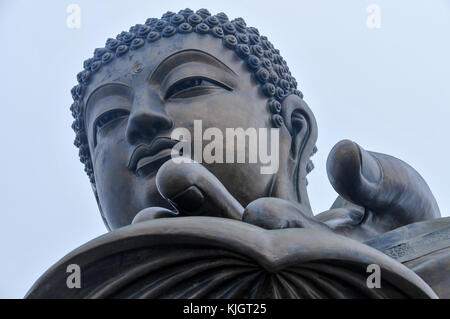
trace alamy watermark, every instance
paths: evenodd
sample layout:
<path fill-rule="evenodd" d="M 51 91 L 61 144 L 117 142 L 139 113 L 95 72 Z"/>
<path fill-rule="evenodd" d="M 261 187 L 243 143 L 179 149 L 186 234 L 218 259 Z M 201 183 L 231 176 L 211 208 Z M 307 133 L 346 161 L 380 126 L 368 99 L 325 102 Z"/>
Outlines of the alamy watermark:
<path fill-rule="evenodd" d="M 66 281 L 66 286 L 70 289 L 72 289 L 77 288 L 77 289 L 81 288 L 81 269 L 79 265 L 75 264 L 71 264 L 67 266 L 66 271 L 66 272 L 70 274 L 67 278 Z"/>
<path fill-rule="evenodd" d="M 367 273 L 371 274 L 367 277 L 366 284 L 369 289 L 377 288 L 381 288 L 381 269 L 379 265 L 375 264 L 371 264 L 367 266 Z"/>
<path fill-rule="evenodd" d="M 366 21 L 366 24 L 369 29 L 380 29 L 381 27 L 381 9 L 379 5 L 377 4 L 371 4 L 367 7 L 366 11 L 368 14 Z"/>
<path fill-rule="evenodd" d="M 77 4 L 69 4 L 66 8 L 66 12 L 68 15 L 66 19 L 66 24 L 69 29 L 80 29 L 81 27 L 81 7 Z"/>
<path fill-rule="evenodd" d="M 180 141 L 172 149 L 172 158 L 175 163 L 189 163 L 192 158 L 195 162 L 208 164 L 215 163 L 261 163 L 260 174 L 273 174 L 277 172 L 279 167 L 279 128 L 248 128 L 244 130 L 243 128 L 226 128 L 225 133 L 218 128 L 208 128 L 203 132 L 202 120 L 194 120 L 194 135 L 192 140 L 191 132 L 186 128 L 177 128 L 172 131 L 171 138 Z M 210 142 L 203 147 L 203 141 L 210 141 Z"/>

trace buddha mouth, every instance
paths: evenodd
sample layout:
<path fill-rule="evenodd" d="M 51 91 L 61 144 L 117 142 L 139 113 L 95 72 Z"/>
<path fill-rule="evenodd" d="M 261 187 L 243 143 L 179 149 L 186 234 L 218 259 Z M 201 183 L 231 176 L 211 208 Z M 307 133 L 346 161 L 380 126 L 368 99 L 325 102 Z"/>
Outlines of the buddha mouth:
<path fill-rule="evenodd" d="M 165 137 L 161 137 L 153 140 L 151 145 L 143 144 L 138 145 L 131 155 L 127 167 L 132 171 L 140 175 L 147 175 L 151 173 L 156 171 L 162 164 L 171 158 L 172 149 L 179 141 Z"/>

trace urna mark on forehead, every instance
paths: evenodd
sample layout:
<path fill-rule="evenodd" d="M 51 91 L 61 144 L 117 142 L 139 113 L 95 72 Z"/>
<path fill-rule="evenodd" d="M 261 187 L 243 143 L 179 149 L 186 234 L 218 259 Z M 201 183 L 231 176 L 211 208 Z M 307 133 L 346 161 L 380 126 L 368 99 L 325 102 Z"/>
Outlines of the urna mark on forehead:
<path fill-rule="evenodd" d="M 94 50 L 94 57 L 85 61 L 83 71 L 79 72 L 77 76 L 78 84 L 71 91 L 74 102 L 71 107 L 72 114 L 75 119 L 72 127 L 76 134 L 75 144 L 79 149 L 80 161 L 85 164 L 85 170 L 93 184 L 95 183 L 91 159 L 84 122 L 84 105 L 83 100 L 95 74 L 115 60 L 129 58 L 129 54 L 143 49 L 149 44 L 156 43 L 165 38 L 170 38 L 176 35 L 186 35 L 192 33 L 212 38 L 221 43 L 223 48 L 228 49 L 245 62 L 248 69 L 252 73 L 259 84 L 262 92 L 267 98 L 268 107 L 271 113 L 271 122 L 275 128 L 284 125 L 281 113 L 281 102 L 288 96 L 292 94 L 303 97 L 302 93 L 297 88 L 297 82 L 290 72 L 286 62 L 281 56 L 279 52 L 265 36 L 261 36 L 256 28 L 248 27 L 242 17 L 230 21 L 224 12 L 213 16 L 207 9 L 201 9 L 196 12 L 189 9 L 185 9 L 176 14 L 170 11 L 163 15 L 161 19 L 151 18 L 143 24 L 139 24 L 130 28 L 129 32 L 122 32 L 114 39 L 108 39 L 104 48 Z"/>

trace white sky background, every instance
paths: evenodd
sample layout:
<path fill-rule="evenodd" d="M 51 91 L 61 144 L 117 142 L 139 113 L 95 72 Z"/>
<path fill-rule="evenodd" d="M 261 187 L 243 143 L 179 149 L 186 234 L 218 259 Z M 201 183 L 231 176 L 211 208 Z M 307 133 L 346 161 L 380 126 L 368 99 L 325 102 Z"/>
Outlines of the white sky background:
<path fill-rule="evenodd" d="M 329 208 L 336 196 L 327 179 L 325 165 L 328 153 L 335 143 L 343 139 L 354 140 L 366 149 L 389 154 L 405 160 L 419 171 L 428 183 L 436 197 L 443 215 L 450 216 L 449 122 L 450 116 L 450 0 L 429 0 L 365 1 L 361 0 L 281 1 L 152 1 L 146 0 L 86 1 L 36 1 L 0 0 L 0 99 L 2 113 L 0 129 L 1 147 L 0 167 L 2 171 L 0 181 L 2 228 L 0 235 L 0 298 L 21 298 L 42 273 L 71 250 L 105 232 L 88 180 L 78 159 L 77 150 L 72 144 L 74 135 L 70 127 L 72 120 L 69 109 L 71 102 L 70 90 L 76 82 L 76 74 L 81 70 L 84 59 L 91 57 L 95 47 L 103 47 L 106 40 L 137 23 L 144 23 L 147 17 L 159 17 L 168 10 L 179 11 L 187 6 L 194 10 L 205 7 L 213 13 L 224 12 L 231 18 L 242 16 L 250 26 L 255 26 L 280 49 L 316 117 L 319 126 L 318 153 L 314 158 L 316 168 L 310 175 L 309 193 L 314 210 L 318 213 Z M 81 29 L 69 29 L 66 25 L 66 6 L 77 2 L 81 8 Z M 373 2 L 381 7 L 381 29 L 369 29 L 366 24 L 367 15 L 366 8 Z"/>

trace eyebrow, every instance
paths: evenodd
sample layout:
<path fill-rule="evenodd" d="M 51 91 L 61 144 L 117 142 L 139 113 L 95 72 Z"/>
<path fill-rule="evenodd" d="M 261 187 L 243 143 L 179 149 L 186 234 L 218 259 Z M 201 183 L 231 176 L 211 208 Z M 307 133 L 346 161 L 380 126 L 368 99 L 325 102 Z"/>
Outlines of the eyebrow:
<path fill-rule="evenodd" d="M 121 96 L 126 98 L 130 98 L 131 92 L 131 87 L 123 83 L 117 82 L 113 82 L 111 83 L 107 83 L 100 86 L 94 89 L 89 95 L 86 101 L 86 108 L 90 103 L 94 103 L 98 100 L 104 97 L 116 95 Z"/>
<path fill-rule="evenodd" d="M 235 72 L 228 66 L 223 62 L 218 59 L 212 55 L 206 52 L 200 50 L 192 49 L 185 50 L 179 51 L 171 55 L 163 60 L 148 77 L 148 81 L 151 85 L 159 82 L 166 77 L 167 74 L 172 70 L 180 66 L 181 65 L 194 62 L 201 63 L 208 65 L 212 65 L 224 70 L 228 73 L 234 76 L 237 76 L 236 72 Z"/>
<path fill-rule="evenodd" d="M 97 102 L 103 98 L 111 96 L 120 96 L 129 99 L 131 98 L 132 88 L 126 84 L 119 82 L 110 82 L 112 83 L 107 83 L 100 86 L 94 89 L 89 95 L 86 100 L 84 114 L 84 119 L 86 124 L 86 119 L 88 113 L 89 105 Z"/>

